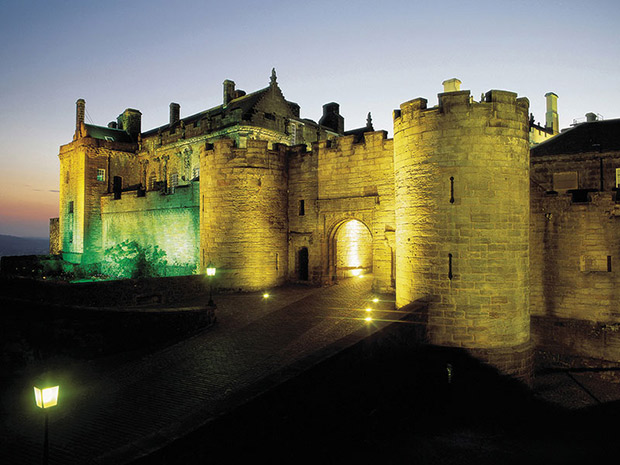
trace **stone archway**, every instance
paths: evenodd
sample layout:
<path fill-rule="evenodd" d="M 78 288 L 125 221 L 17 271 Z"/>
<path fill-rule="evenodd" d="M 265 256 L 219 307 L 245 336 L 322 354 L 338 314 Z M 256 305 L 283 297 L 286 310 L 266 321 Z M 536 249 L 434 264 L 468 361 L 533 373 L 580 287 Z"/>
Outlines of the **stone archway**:
<path fill-rule="evenodd" d="M 333 228 L 329 236 L 328 247 L 328 263 L 329 275 L 332 281 L 342 278 L 361 275 L 373 272 L 373 238 L 369 227 L 363 222 L 354 218 L 348 218 L 337 223 Z"/>

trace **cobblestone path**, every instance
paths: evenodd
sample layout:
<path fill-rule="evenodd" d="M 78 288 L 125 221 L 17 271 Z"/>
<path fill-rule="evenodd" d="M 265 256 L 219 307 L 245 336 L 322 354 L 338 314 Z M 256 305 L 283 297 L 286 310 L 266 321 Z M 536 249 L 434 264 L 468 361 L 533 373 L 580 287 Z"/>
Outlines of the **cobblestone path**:
<path fill-rule="evenodd" d="M 267 300 L 260 293 L 216 296 L 218 323 L 197 335 L 156 352 L 139 355 L 122 355 L 89 362 L 68 361 L 66 367 L 60 370 L 61 397 L 59 406 L 50 412 L 50 464 L 122 464 L 151 451 L 191 430 L 348 346 L 400 317 L 399 312 L 392 312 L 394 302 L 386 300 L 371 304 L 371 277 L 347 279 L 330 288 L 312 288 L 292 286 L 276 289 Z M 15 402 L 7 408 L 0 425 L 0 463 L 4 465 L 38 463 L 41 458 L 44 420 L 33 404 L 32 385 L 28 380 L 19 380 L 12 388 L 19 393 Z M 365 321 L 368 305 L 373 306 L 374 322 Z"/>

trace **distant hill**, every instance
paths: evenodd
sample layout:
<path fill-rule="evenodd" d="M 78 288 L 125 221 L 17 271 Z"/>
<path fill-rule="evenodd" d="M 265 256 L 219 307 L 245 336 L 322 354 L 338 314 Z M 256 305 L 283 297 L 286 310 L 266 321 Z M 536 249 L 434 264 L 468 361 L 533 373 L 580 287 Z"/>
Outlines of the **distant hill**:
<path fill-rule="evenodd" d="M 0 234 L 0 256 L 31 255 L 43 255 L 49 253 L 49 239 L 45 238 L 26 238 Z"/>

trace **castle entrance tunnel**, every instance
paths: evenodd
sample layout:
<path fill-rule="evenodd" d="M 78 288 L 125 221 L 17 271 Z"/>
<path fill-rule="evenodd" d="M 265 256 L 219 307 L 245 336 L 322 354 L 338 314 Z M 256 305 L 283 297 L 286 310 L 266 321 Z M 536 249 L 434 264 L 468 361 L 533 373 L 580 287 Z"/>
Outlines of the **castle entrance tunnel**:
<path fill-rule="evenodd" d="M 332 243 L 334 254 L 335 276 L 339 278 L 355 276 L 372 272 L 373 259 L 372 244 L 372 237 L 370 232 L 366 225 L 359 220 L 351 219 L 340 224 L 337 228 L 333 237 Z"/>

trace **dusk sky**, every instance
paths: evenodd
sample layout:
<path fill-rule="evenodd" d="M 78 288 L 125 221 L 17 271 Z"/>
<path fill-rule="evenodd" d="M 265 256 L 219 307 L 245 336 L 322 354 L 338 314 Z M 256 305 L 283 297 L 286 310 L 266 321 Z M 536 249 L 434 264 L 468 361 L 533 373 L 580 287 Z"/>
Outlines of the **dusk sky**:
<path fill-rule="evenodd" d="M 301 105 L 301 116 L 319 121 L 323 103 L 338 101 L 348 129 L 364 126 L 367 113 L 371 111 L 375 129 L 386 129 L 392 138 L 391 114 L 402 102 L 422 96 L 435 106 L 443 80 L 458 77 L 476 100 L 489 89 L 510 90 L 529 98 L 535 119 L 544 123 L 546 91 L 557 93 L 561 129 L 592 111 L 608 119 L 620 117 L 620 1 L 596 1 L 394 1 L 284 1 L 276 0 L 223 2 L 197 1 L 0 1 L 0 202 L 0 234 L 47 237 L 49 218 L 58 216 L 58 147 L 71 141 L 74 129 L 76 99 L 86 99 L 86 122 L 104 126 L 128 107 L 142 111 L 142 131 L 167 123 L 170 102 L 180 103 L 181 118 L 221 104 L 223 79 L 230 79 L 248 93 L 267 86 L 273 66 L 286 99 Z"/>

